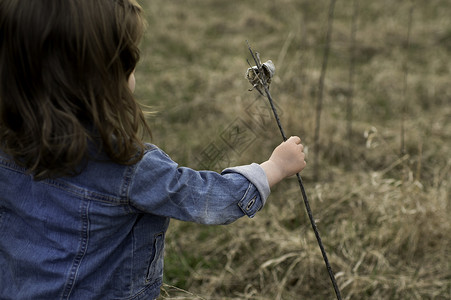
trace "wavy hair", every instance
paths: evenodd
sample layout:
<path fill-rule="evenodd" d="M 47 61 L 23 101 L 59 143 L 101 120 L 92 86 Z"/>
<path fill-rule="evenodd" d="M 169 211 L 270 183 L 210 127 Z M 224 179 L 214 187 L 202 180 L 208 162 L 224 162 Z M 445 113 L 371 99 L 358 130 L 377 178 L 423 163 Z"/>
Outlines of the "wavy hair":
<path fill-rule="evenodd" d="M 150 131 L 141 109 L 128 85 L 128 79 L 134 70 L 140 56 L 138 46 L 145 27 L 141 14 L 142 10 L 135 0 L 0 0 L 0 148 L 33 175 L 36 180 L 52 177 L 74 175 L 81 171 L 83 163 L 90 159 L 91 148 L 106 153 L 112 161 L 121 164 L 133 164 L 142 158 L 144 148 L 143 139 Z"/>

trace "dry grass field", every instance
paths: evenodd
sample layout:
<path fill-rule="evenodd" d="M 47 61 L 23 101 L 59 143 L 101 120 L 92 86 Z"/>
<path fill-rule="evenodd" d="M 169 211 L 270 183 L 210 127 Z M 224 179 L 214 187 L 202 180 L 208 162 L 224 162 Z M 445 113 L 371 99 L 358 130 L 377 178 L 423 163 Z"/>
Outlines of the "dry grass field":
<path fill-rule="evenodd" d="M 308 165 L 301 174 L 320 233 L 339 286 L 343 299 L 451 299 L 451 0 L 414 1 L 402 0 L 337 0 L 332 20 L 329 16 L 330 0 L 232 1 L 208 0 L 141 0 L 149 24 L 142 46 L 142 60 L 137 70 L 137 97 L 154 112 L 148 119 L 154 134 L 152 140 L 182 166 L 221 171 L 223 167 L 265 161 L 281 139 L 266 99 L 253 91 L 244 76 L 250 57 L 245 40 L 260 54 L 263 61 L 270 59 L 275 63 L 276 73 L 271 85 L 271 91 L 287 135 L 300 135 L 306 148 Z M 274 188 L 265 208 L 253 219 L 243 218 L 228 226 L 205 226 L 173 221 L 167 236 L 165 268 L 165 284 L 160 299 L 335 299 L 335 295 L 305 209 L 296 178 L 289 178 Z M 316 149 L 317 103 L 322 94 L 318 144 Z M 320 90 L 320 79 L 327 46 L 329 50 L 323 86 Z M 326 40 L 328 25 L 333 19 L 330 44 Z"/>

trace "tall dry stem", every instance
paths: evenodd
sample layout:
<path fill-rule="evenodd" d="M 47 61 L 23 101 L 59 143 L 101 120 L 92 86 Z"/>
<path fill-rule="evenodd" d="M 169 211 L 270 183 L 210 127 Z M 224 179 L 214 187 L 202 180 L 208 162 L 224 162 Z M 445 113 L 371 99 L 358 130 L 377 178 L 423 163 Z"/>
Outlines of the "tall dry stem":
<path fill-rule="evenodd" d="M 406 154 L 405 143 L 405 121 L 407 113 L 407 101 L 406 96 L 408 83 L 407 85 L 408 74 L 409 52 L 411 35 L 411 31 L 413 15 L 413 11 L 414 7 L 412 2 L 409 12 L 408 24 L 406 42 L 404 48 L 406 54 L 403 65 L 403 88 L 402 92 L 401 115 L 401 137 L 400 154 L 402 155 Z"/>
<path fill-rule="evenodd" d="M 357 23 L 359 11 L 359 4 L 358 0 L 354 0 L 353 5 L 353 9 L 351 25 L 350 42 L 350 57 L 349 66 L 348 89 L 346 107 L 347 132 L 348 140 L 348 146 L 351 150 L 353 146 L 352 141 L 352 133 L 353 111 L 354 83 L 355 67 L 356 45 Z M 348 166 L 352 163 L 352 159 L 349 158 L 347 166 Z"/>
<path fill-rule="evenodd" d="M 328 22 L 326 38 L 324 49 L 323 59 L 320 77 L 319 79 L 318 94 L 316 106 L 316 119 L 314 139 L 314 167 L 313 165 L 314 172 L 313 176 L 315 181 L 317 181 L 319 177 L 319 159 L 320 145 L 319 141 L 320 137 L 320 121 L 321 117 L 322 107 L 324 88 L 324 82 L 326 74 L 327 68 L 330 49 L 331 40 L 333 25 L 334 15 L 334 11 L 336 0 L 331 0 L 330 2 L 328 16 Z"/>

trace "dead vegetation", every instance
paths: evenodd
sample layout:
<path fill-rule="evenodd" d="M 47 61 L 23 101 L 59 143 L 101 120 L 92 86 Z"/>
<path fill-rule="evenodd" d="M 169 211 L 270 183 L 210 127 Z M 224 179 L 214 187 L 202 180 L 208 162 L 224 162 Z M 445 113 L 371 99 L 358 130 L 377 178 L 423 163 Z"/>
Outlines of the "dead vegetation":
<path fill-rule="evenodd" d="M 451 3 L 447 1 L 359 1 L 355 40 L 350 36 L 355 1 L 336 1 L 327 72 L 324 80 L 319 159 L 321 171 L 318 180 L 314 181 L 313 152 L 308 152 L 308 165 L 302 175 L 317 224 L 344 299 L 451 299 L 451 157 L 451 47 Z M 152 106 L 156 113 L 150 120 L 155 142 L 182 165 L 199 168 L 206 165 L 218 171 L 227 166 L 263 161 L 280 141 L 280 135 L 264 98 L 247 91 L 250 86 L 244 76 L 249 56 L 245 40 L 249 41 L 264 61 L 272 59 L 277 69 L 270 88 L 287 135 L 300 135 L 308 151 L 314 148 L 315 110 L 327 25 L 329 1 L 286 0 L 282 1 L 142 1 L 149 22 L 147 34 L 142 46 L 142 62 L 137 71 L 137 93 L 144 103 Z M 334 299 L 334 293 L 303 205 L 296 177 L 279 184 L 273 191 L 264 210 L 253 219 L 242 219 L 229 226 L 209 227 L 173 221 L 167 236 L 165 284 L 161 299 Z M 349 79 L 351 52 L 353 57 L 352 128 L 349 132 Z M 228 133 L 230 127 L 241 129 L 239 139 Z M 401 112 L 404 116 L 402 136 L 400 130 Z M 409 48 L 405 45 L 409 28 Z M 408 57 L 408 77 L 404 69 Z"/>

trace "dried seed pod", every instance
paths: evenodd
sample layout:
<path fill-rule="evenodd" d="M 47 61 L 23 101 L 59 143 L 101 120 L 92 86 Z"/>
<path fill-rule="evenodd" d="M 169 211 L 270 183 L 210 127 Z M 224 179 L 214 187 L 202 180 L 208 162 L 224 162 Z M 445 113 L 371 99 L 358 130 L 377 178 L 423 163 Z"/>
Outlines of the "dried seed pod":
<path fill-rule="evenodd" d="M 274 76 L 275 72 L 275 67 L 274 63 L 270 60 L 266 61 L 268 62 L 263 63 L 262 67 L 268 83 L 270 83 L 272 77 Z"/>
<path fill-rule="evenodd" d="M 260 71 L 257 66 L 253 66 L 253 67 L 247 69 L 246 73 L 246 77 L 253 87 L 249 90 L 251 90 L 255 88 L 262 94 L 263 94 L 264 88 L 263 84 L 266 84 L 269 90 L 269 86 L 271 82 L 271 78 L 274 76 L 275 72 L 275 67 L 272 61 L 270 60 L 269 60 L 264 63 L 263 63 L 261 68 L 263 72 L 260 75 Z"/>

